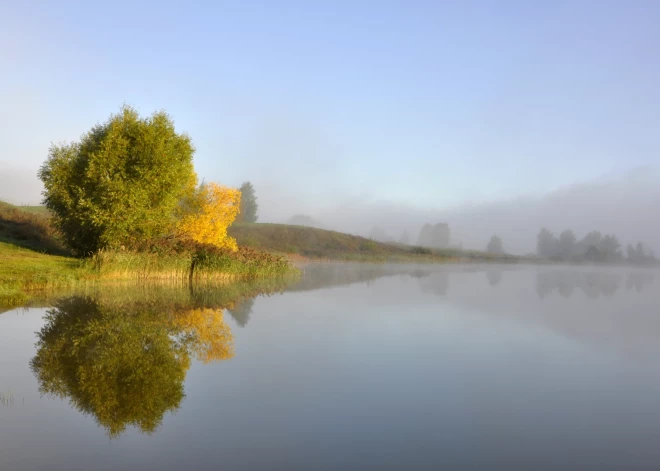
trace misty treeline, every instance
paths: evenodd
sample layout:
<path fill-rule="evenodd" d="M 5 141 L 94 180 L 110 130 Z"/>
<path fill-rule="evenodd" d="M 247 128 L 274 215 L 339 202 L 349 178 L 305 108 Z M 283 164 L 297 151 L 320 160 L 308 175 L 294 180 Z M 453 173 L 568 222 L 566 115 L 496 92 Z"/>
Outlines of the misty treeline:
<path fill-rule="evenodd" d="M 448 248 L 450 245 L 450 229 L 447 223 L 441 222 L 433 225 L 429 223 L 425 224 L 421 229 L 415 244 L 422 247 L 437 248 Z M 392 243 L 396 240 L 388 234 L 381 226 L 374 226 L 369 234 L 369 238 L 376 241 L 387 243 Z M 411 241 L 407 230 L 404 230 L 398 240 L 399 244 L 409 245 Z"/>
<path fill-rule="evenodd" d="M 599 231 L 591 231 L 579 241 L 572 230 L 564 230 L 558 237 L 546 228 L 542 228 L 537 237 L 537 253 L 540 257 L 566 261 L 620 262 L 625 261 L 636 264 L 649 264 L 657 262 L 654 252 L 643 243 L 638 241 L 636 245 L 628 244 L 624 249 L 616 235 L 612 234 L 603 234 Z"/>

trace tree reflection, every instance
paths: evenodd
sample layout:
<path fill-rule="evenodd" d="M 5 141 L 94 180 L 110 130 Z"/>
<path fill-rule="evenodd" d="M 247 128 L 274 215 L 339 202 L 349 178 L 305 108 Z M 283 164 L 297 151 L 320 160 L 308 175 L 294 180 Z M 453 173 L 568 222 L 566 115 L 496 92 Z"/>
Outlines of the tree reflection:
<path fill-rule="evenodd" d="M 630 290 L 634 288 L 637 292 L 642 292 L 644 285 L 649 285 L 653 283 L 655 279 L 654 273 L 642 272 L 637 273 L 629 273 L 626 284 L 626 289 Z"/>
<path fill-rule="evenodd" d="M 254 303 L 254 298 L 249 298 L 236 302 L 231 308 L 230 306 L 227 310 L 236 322 L 239 327 L 245 327 L 249 321 L 250 315 L 252 311 Z"/>
<path fill-rule="evenodd" d="M 100 303 L 89 297 L 70 297 L 58 301 L 53 309 L 48 310 L 44 327 L 37 334 L 37 353 L 30 364 L 38 380 L 41 393 L 69 399 L 70 403 L 82 412 L 93 416 L 99 425 L 103 426 L 111 437 L 119 435 L 128 426 L 134 426 L 144 433 L 154 432 L 166 412 L 172 412 L 178 408 L 184 396 L 183 384 L 192 356 L 205 363 L 230 358 L 234 355 L 232 332 L 224 322 L 222 309 L 193 309 L 165 312 L 147 303 L 137 304 Z"/>
<path fill-rule="evenodd" d="M 585 295 L 592 299 L 598 298 L 601 296 L 611 296 L 615 294 L 619 287 L 623 276 L 617 273 L 599 272 L 581 272 L 574 270 L 553 270 L 547 271 L 537 272 L 536 279 L 536 289 L 538 297 L 542 299 L 552 294 L 556 291 L 562 296 L 570 299 L 576 288 L 581 290 Z"/>
<path fill-rule="evenodd" d="M 421 291 L 426 294 L 433 294 L 443 296 L 447 294 L 449 287 L 449 273 L 445 271 L 438 271 L 440 272 L 435 272 L 428 276 L 423 278 L 419 278 L 418 281 Z"/>
<path fill-rule="evenodd" d="M 503 271 L 501 270 L 486 270 L 485 274 L 488 280 L 490 286 L 495 286 L 499 285 L 502 279 Z"/>

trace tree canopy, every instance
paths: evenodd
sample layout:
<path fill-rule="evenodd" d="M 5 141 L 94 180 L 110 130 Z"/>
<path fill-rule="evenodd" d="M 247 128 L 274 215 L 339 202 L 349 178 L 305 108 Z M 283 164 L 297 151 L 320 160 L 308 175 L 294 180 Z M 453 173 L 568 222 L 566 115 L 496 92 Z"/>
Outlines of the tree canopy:
<path fill-rule="evenodd" d="M 192 162 L 194 148 L 188 135 L 176 133 L 172 119 L 164 112 L 157 112 L 147 118 L 141 118 L 133 108 L 124 105 L 118 114 L 113 115 L 104 123 L 95 126 L 77 142 L 51 146 L 48 158 L 39 171 L 39 176 L 45 186 L 44 202 L 53 215 L 53 223 L 61 234 L 65 243 L 76 253 L 84 255 L 106 248 L 131 247 L 144 240 L 154 238 L 170 232 L 174 224 L 174 214 L 183 198 L 195 190 L 196 180 Z"/>
<path fill-rule="evenodd" d="M 495 235 L 493 235 L 487 245 L 486 250 L 488 252 L 498 254 L 503 254 L 504 250 L 502 240 L 499 236 Z"/>
<path fill-rule="evenodd" d="M 243 222 L 254 223 L 258 220 L 258 205 L 253 185 L 248 181 L 242 184 L 239 190 L 240 192 L 240 211 L 238 220 Z"/>
<path fill-rule="evenodd" d="M 236 217 L 239 210 L 239 205 L 241 198 L 241 193 L 237 190 L 225 187 L 211 182 L 211 183 L 201 185 L 192 197 L 186 200 L 178 226 L 181 235 L 201 244 L 207 244 L 236 251 L 238 247 L 235 239 L 227 235 L 227 230 Z"/>

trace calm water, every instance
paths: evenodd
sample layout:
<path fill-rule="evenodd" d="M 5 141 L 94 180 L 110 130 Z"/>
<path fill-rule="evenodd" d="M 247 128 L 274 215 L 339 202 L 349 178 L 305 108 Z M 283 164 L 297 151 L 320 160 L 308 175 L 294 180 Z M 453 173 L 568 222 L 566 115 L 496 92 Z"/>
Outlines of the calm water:
<path fill-rule="evenodd" d="M 19 309 L 0 314 L 0 470 L 179 469 L 516 469 L 659 469 L 660 460 L 660 273 L 650 270 L 586 268 L 378 266 L 317 265 L 307 267 L 304 279 L 294 287 L 264 286 L 220 290 L 148 289 L 129 291 L 107 289 L 41 301 L 50 308 Z M 257 290 L 276 293 L 251 299 Z"/>

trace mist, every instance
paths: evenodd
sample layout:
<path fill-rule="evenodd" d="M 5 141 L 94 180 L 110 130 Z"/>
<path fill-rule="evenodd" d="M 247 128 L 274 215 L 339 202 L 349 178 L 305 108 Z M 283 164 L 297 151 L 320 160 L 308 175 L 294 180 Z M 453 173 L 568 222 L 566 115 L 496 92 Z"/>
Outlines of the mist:
<path fill-rule="evenodd" d="M 376 226 L 384 229 L 392 239 L 398 240 L 405 229 L 410 236 L 411 243 L 415 244 L 421 228 L 425 223 L 448 222 L 451 232 L 451 246 L 460 244 L 467 249 L 483 250 L 494 233 L 502 238 L 506 252 L 517 254 L 536 252 L 536 236 L 543 226 L 557 234 L 566 229 L 572 229 L 579 238 L 594 230 L 617 235 L 622 245 L 643 241 L 653 249 L 660 247 L 660 226 L 656 211 L 660 204 L 660 174 L 656 168 L 641 168 L 633 171 L 607 175 L 593 180 L 564 186 L 542 195 L 523 195 L 506 199 L 466 203 L 452 207 L 423 208 L 412 201 L 389 201 L 357 194 L 332 192 L 333 203 L 324 199 L 315 199 L 313 194 L 295 194 L 290 185 L 288 191 L 271 182 L 255 179 L 255 186 L 259 197 L 261 221 L 285 223 L 294 214 L 306 214 L 328 229 L 365 236 Z"/>

